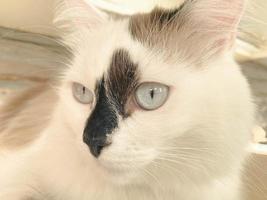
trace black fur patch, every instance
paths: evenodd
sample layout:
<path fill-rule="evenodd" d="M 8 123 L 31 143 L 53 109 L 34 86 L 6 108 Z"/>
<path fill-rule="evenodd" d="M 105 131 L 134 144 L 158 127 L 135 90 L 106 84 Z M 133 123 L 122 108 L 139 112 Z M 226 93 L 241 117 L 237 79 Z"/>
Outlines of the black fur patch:
<path fill-rule="evenodd" d="M 83 136 L 83 140 L 89 147 L 92 154 L 96 157 L 100 156 L 101 151 L 104 147 L 108 145 L 106 139 L 107 139 L 107 135 L 112 133 L 113 130 L 118 127 L 118 117 L 115 110 L 107 96 L 107 92 L 106 91 L 104 77 L 99 84 L 98 82 L 98 84 L 96 90 L 97 98 L 97 102 L 93 111 L 87 122 L 84 132 Z"/>
<path fill-rule="evenodd" d="M 108 72 L 97 85 L 95 92 L 96 96 L 96 105 L 87 122 L 85 129 L 84 128 L 83 140 L 89 147 L 92 154 L 96 157 L 100 156 L 101 150 L 110 143 L 107 143 L 107 136 L 113 132 L 118 126 L 118 119 L 119 115 L 124 119 L 130 116 L 130 109 L 127 109 L 128 102 L 136 88 L 138 83 L 138 77 L 137 64 L 133 63 L 128 52 L 123 49 L 119 49 L 114 52 Z"/>
<path fill-rule="evenodd" d="M 137 86 L 139 78 L 139 75 L 137 65 L 131 59 L 129 54 L 126 50 L 122 49 L 118 49 L 120 50 L 115 51 L 113 55 L 111 64 L 108 73 L 108 77 L 107 84 L 108 94 L 115 106 L 119 114 L 124 118 L 129 117 L 130 113 L 126 107 L 127 107 L 127 103 L 132 94 Z"/>

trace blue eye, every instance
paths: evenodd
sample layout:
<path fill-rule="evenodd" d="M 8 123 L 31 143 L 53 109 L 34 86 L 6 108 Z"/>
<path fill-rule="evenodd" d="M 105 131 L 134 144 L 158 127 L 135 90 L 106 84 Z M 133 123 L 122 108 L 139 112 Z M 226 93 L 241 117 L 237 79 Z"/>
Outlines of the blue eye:
<path fill-rule="evenodd" d="M 93 103 L 94 97 L 93 93 L 87 88 L 81 84 L 77 83 L 73 83 L 72 88 L 73 95 L 76 100 L 80 103 L 85 104 L 89 104 Z"/>
<path fill-rule="evenodd" d="M 169 91 L 169 87 L 163 84 L 159 83 L 142 83 L 137 89 L 135 94 L 135 98 L 137 103 L 142 109 L 147 110 L 155 110 L 162 106 L 166 101 L 168 97 Z"/>

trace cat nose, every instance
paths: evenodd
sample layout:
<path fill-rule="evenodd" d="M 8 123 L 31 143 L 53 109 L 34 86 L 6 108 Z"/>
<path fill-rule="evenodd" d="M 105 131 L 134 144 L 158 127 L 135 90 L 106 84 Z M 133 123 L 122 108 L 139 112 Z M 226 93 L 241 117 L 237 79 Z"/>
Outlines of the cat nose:
<path fill-rule="evenodd" d="M 118 129 L 118 124 L 119 120 L 117 115 L 117 111 L 113 103 L 111 103 L 109 98 L 108 98 L 104 80 L 103 78 L 98 87 L 98 97 L 94 108 L 87 121 L 83 134 L 83 141 L 88 145 L 92 155 L 97 158 L 100 156 L 102 150 L 109 145 L 110 145 L 111 141 L 110 136 L 117 127 Z"/>
<path fill-rule="evenodd" d="M 106 141 L 106 137 L 96 138 L 92 138 L 87 140 L 86 136 L 85 138 L 84 136 L 83 140 L 88 146 L 92 155 L 97 158 L 98 158 L 101 153 L 101 151 L 107 146 L 111 144 Z"/>

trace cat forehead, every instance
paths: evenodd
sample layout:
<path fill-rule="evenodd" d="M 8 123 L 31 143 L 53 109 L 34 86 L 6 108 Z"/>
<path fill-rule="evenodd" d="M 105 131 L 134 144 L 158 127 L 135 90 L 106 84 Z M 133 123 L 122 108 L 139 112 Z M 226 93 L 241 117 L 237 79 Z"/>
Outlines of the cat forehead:
<path fill-rule="evenodd" d="M 74 62 L 74 70 L 78 72 L 79 76 L 83 75 L 85 80 L 89 77 L 95 80 L 100 80 L 104 74 L 107 74 L 110 68 L 114 58 L 114 55 L 118 55 L 118 52 L 122 52 L 123 49 L 124 54 L 120 54 L 121 61 L 125 62 L 125 66 L 129 60 L 137 65 L 139 70 L 144 77 L 147 74 L 151 74 L 151 71 L 156 72 L 157 70 L 161 70 L 164 65 L 164 61 L 158 53 L 155 57 L 155 52 L 150 48 L 147 47 L 139 41 L 134 38 L 130 31 L 129 26 L 129 19 L 120 21 L 112 21 L 101 27 L 100 27 L 93 33 L 87 30 L 82 30 L 85 32 L 80 32 L 79 39 L 79 43 L 75 46 L 77 46 Z M 115 66 L 118 68 L 122 67 L 122 65 Z M 124 59 L 126 58 L 125 54 L 130 59 Z M 160 65 L 161 69 L 157 68 L 158 65 Z"/>
<path fill-rule="evenodd" d="M 138 14 L 131 17 L 117 20 L 112 19 L 98 27 L 94 32 L 85 29 L 85 33 L 78 36 L 81 44 L 78 45 L 80 59 L 84 61 L 83 65 L 87 66 L 89 73 L 97 79 L 101 78 L 103 74 L 107 72 L 113 55 L 118 49 L 126 49 L 131 58 L 134 63 L 138 63 L 138 66 L 142 74 L 154 72 L 156 73 L 164 68 L 164 64 L 168 63 L 168 65 L 179 62 L 185 63 L 187 57 L 185 51 L 188 45 L 176 38 L 176 40 L 172 42 L 168 41 L 167 38 L 172 39 L 171 31 L 177 24 L 173 24 L 175 19 L 179 16 L 180 11 L 183 6 L 178 9 L 165 11 L 156 8 L 151 14 Z M 178 52 L 182 51 L 183 55 L 179 57 Z M 177 46 L 181 47 L 177 51 Z M 175 45 L 175 49 L 171 47 Z M 180 35 L 187 35 L 185 33 Z"/>

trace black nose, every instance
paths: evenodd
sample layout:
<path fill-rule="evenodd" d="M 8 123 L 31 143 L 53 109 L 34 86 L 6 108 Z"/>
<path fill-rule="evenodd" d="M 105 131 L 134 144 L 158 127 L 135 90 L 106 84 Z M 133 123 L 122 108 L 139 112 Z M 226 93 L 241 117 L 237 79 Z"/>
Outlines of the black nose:
<path fill-rule="evenodd" d="M 85 142 L 88 146 L 90 150 L 90 151 L 94 157 L 98 158 L 101 153 L 102 149 L 107 146 L 109 145 L 106 141 L 106 137 L 92 138 L 90 139 L 86 137 L 83 138 L 84 144 Z"/>

